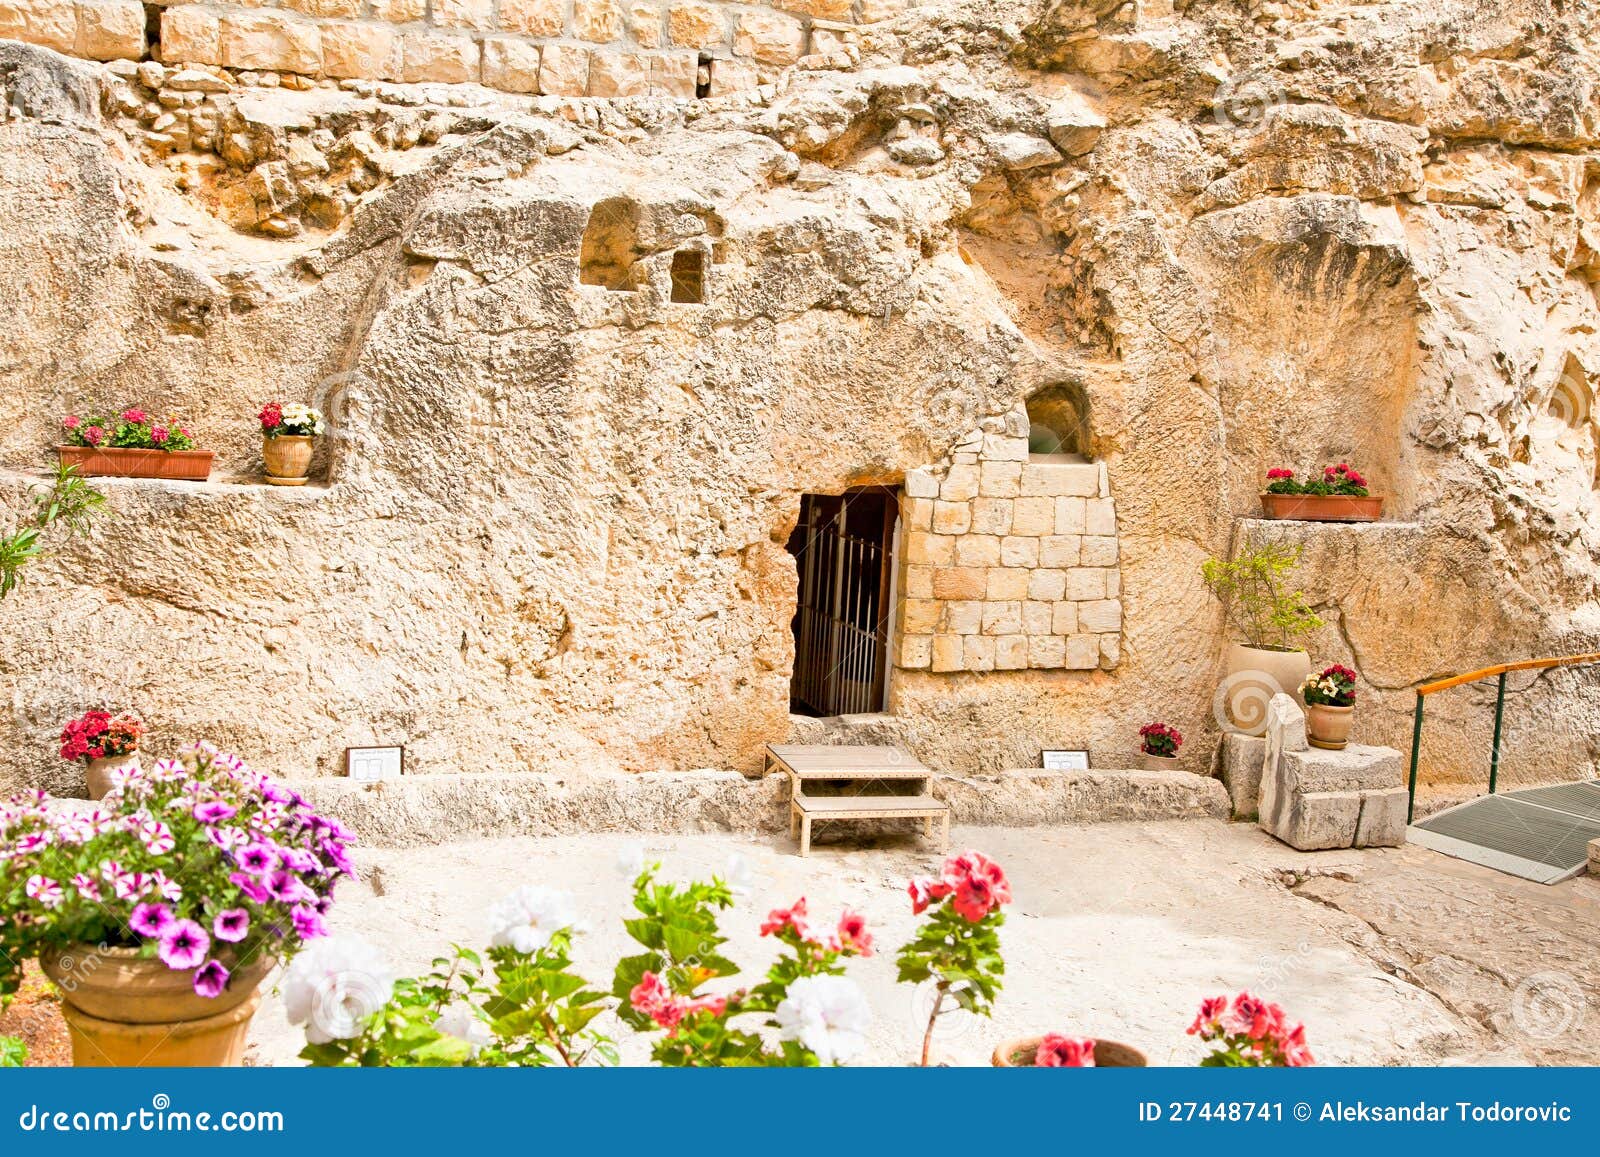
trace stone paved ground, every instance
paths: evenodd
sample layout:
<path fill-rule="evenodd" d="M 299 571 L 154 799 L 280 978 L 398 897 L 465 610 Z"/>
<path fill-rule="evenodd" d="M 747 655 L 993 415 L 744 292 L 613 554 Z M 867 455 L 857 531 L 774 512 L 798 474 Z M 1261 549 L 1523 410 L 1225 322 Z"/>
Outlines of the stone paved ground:
<path fill-rule="evenodd" d="M 954 839 L 1000 859 L 1013 878 L 1017 899 L 1003 933 L 1010 973 L 993 1022 L 953 1017 L 938 1046 L 955 1063 L 982 1064 L 999 1038 L 1053 1029 L 1122 1039 L 1146 1049 L 1154 1063 L 1192 1064 L 1198 1049 L 1183 1033 L 1201 996 L 1248 987 L 1278 1000 L 1307 1025 L 1319 1062 L 1345 1064 L 1600 1063 L 1599 881 L 1587 878 L 1543 889 L 1414 848 L 1298 854 L 1245 825 L 1189 820 L 1066 828 L 957 828 Z M 421 968 L 452 939 L 482 943 L 487 905 L 520 883 L 541 882 L 574 890 L 593 928 L 580 945 L 579 964 L 598 981 L 628 945 L 617 921 L 627 902 L 625 883 L 613 865 L 631 836 L 593 835 L 483 841 L 404 851 L 366 850 L 366 883 L 341 895 L 334 926 L 381 943 L 402 968 Z M 938 860 L 910 841 L 825 845 L 801 861 L 784 838 L 705 834 L 645 839 L 647 851 L 678 878 L 720 870 L 733 852 L 743 854 L 753 871 L 750 898 L 725 921 L 732 957 L 750 968 L 765 963 L 769 949 L 754 932 L 761 913 L 804 894 L 814 913 L 831 914 L 846 902 L 863 911 L 884 949 L 901 944 L 913 925 L 902 882 Z M 896 1065 L 912 1058 L 918 1041 L 913 992 L 894 983 L 891 951 L 852 966 L 876 1010 L 868 1061 Z M 301 1041 L 271 996 L 257 1017 L 250 1054 L 254 1063 L 291 1063 Z"/>

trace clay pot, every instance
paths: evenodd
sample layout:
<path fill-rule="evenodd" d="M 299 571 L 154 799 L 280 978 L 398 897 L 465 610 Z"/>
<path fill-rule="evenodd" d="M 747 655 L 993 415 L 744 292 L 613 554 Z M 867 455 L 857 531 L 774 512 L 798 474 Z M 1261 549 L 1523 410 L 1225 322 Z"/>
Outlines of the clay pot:
<path fill-rule="evenodd" d="M 208 479 L 215 451 L 205 450 L 172 451 L 141 449 L 58 446 L 58 454 L 61 464 L 75 466 L 81 476 L 117 477 L 201 481 Z"/>
<path fill-rule="evenodd" d="M 1347 746 L 1355 706 L 1339 706 L 1308 704 L 1306 708 L 1307 738 L 1312 745 L 1323 749 L 1340 750 Z"/>
<path fill-rule="evenodd" d="M 226 990 L 212 1001 L 194 994 L 192 973 L 170 970 L 158 959 L 141 959 L 136 948 L 98 948 L 87 943 L 47 950 L 40 958 L 41 969 L 60 989 L 63 1015 L 70 1032 L 75 1067 L 211 1067 L 240 1065 L 251 1019 L 260 1003 L 260 986 L 275 962 L 269 957 L 258 957 L 252 963 L 236 967 Z"/>
<path fill-rule="evenodd" d="M 1315 495 L 1261 493 L 1264 515 L 1269 519 L 1301 520 L 1335 522 L 1375 522 L 1381 517 L 1385 496 Z"/>
<path fill-rule="evenodd" d="M 1180 769 L 1180 762 L 1178 756 L 1159 756 L 1141 752 L 1141 765 L 1144 770 L 1159 771 L 1175 771 Z"/>
<path fill-rule="evenodd" d="M 1310 673 L 1310 659 L 1305 651 L 1258 648 L 1236 643 L 1230 645 L 1226 654 L 1224 678 L 1214 697 L 1214 715 L 1227 731 L 1258 737 L 1266 732 L 1267 706 L 1274 694 L 1284 692 L 1302 703 L 1299 688 Z"/>
<path fill-rule="evenodd" d="M 309 435 L 280 435 L 276 437 L 264 437 L 262 454 L 266 469 L 266 481 L 270 484 L 284 486 L 302 486 L 306 484 L 314 450 L 314 439 Z"/>
<path fill-rule="evenodd" d="M 140 770 L 140 752 L 136 749 L 123 755 L 92 760 L 86 765 L 85 776 L 90 800 L 102 800 L 111 789 L 111 772 L 121 770 Z"/>
<path fill-rule="evenodd" d="M 1095 1067 L 1148 1067 L 1147 1057 L 1138 1049 L 1119 1042 L 1096 1039 L 1094 1053 Z M 1003 1043 L 995 1049 L 992 1058 L 992 1067 L 1032 1067 L 1036 1051 L 1043 1037 L 1029 1037 L 1011 1040 Z"/>

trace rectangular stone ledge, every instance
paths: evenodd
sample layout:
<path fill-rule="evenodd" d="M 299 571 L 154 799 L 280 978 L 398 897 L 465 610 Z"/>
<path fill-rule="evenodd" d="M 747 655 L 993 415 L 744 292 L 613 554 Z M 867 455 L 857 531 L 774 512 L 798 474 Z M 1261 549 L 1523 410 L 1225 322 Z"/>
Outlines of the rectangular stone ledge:
<path fill-rule="evenodd" d="M 1587 854 L 1588 870 L 1589 874 L 1600 877 L 1600 838 L 1588 843 Z"/>
<path fill-rule="evenodd" d="M 753 780 L 728 770 L 622 775 L 571 775 L 492 773 L 422 775 L 365 785 L 339 777 L 291 782 L 317 810 L 346 822 L 368 846 L 407 847 L 474 839 L 600 832 L 671 834 L 713 831 L 785 832 L 789 781 L 779 774 Z M 982 776 L 935 776 L 932 794 L 951 804 L 954 822 L 976 825 L 1018 826 L 1227 817 L 1227 797 L 1218 781 L 1186 772 L 1102 770 L 1059 772 L 1023 769 Z"/>
<path fill-rule="evenodd" d="M 109 502 L 121 510 L 139 507 L 162 508 L 191 502 L 236 505 L 243 501 L 280 503 L 295 506 L 321 502 L 333 493 L 336 487 L 312 484 L 301 487 L 280 487 L 261 482 L 208 481 L 204 482 L 106 477 L 87 478 L 89 484 L 106 495 Z M 28 489 L 45 484 L 47 480 L 44 474 L 0 472 L 0 490 L 8 499 L 21 497 Z"/>

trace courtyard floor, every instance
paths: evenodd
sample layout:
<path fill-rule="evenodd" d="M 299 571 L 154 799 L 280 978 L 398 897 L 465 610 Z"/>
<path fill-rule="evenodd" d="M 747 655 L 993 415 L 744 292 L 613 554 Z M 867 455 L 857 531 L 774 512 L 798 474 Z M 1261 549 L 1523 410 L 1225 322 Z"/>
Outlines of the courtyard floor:
<path fill-rule="evenodd" d="M 1193 1064 L 1201 1049 L 1185 1032 L 1201 997 L 1246 989 L 1277 1001 L 1307 1026 L 1311 1047 L 1322 1064 L 1600 1064 L 1600 879 L 1584 877 L 1553 888 L 1527 883 L 1417 848 L 1301 854 L 1245 824 L 1185 820 L 1062 828 L 955 828 L 953 848 L 974 847 L 1001 862 L 1012 879 L 1015 899 L 1002 932 L 1008 975 L 992 1022 L 958 1013 L 944 1018 L 935 1049 L 951 1064 L 984 1064 L 999 1039 L 1056 1031 L 1124 1040 L 1145 1050 L 1153 1064 Z M 402 972 L 420 972 L 453 941 L 483 947 L 488 906 L 521 884 L 540 883 L 574 891 L 590 928 L 577 947 L 579 971 L 608 990 L 613 962 L 633 949 L 619 922 L 630 906 L 618 854 L 639 843 L 673 880 L 720 874 L 735 853 L 747 863 L 749 895 L 722 920 L 728 953 L 752 978 L 766 967 L 774 947 L 756 935 L 761 916 L 804 895 L 814 916 L 831 922 L 843 904 L 864 912 L 880 953 L 849 965 L 875 1009 L 867 1063 L 896 1065 L 915 1060 L 926 998 L 894 981 L 894 951 L 913 929 L 905 882 L 941 860 L 911 839 L 822 844 L 805 860 L 784 837 L 717 834 L 649 837 L 599 835 L 489 840 L 406 850 L 364 849 L 362 883 L 342 889 L 333 916 L 334 931 L 359 935 L 382 947 Z M 304 1040 L 270 994 L 255 1019 L 249 1063 L 292 1064 Z M 607 1015 L 626 1061 L 642 1061 L 647 1045 Z"/>

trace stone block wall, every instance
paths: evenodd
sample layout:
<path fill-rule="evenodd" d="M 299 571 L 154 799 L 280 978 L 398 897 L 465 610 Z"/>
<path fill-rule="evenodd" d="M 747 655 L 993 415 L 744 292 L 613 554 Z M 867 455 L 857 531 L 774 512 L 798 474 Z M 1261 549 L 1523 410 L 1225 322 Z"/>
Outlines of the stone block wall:
<path fill-rule="evenodd" d="M 1122 618 L 1115 509 L 1105 465 L 1029 456 L 1026 412 L 1019 410 L 971 434 L 942 465 L 909 472 L 905 484 L 896 661 L 900 667 L 938 672 L 1036 669 L 1112 669 L 1119 662 Z"/>
<path fill-rule="evenodd" d="M 145 8 L 136 0 L 0 0 L 0 36 L 46 46 L 68 54 L 104 60 L 145 58 L 330 79 L 482 84 L 508 92 L 564 96 L 713 95 L 749 88 L 805 55 L 844 56 L 852 50 L 854 24 L 884 19 L 903 8 L 906 0 L 777 0 L 770 6 L 703 0 L 286 0 L 167 5 L 160 13 L 158 44 L 147 43 Z"/>

